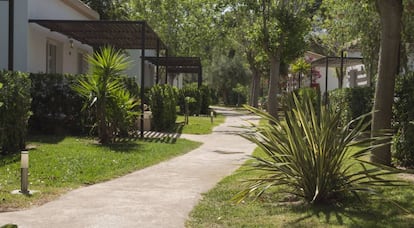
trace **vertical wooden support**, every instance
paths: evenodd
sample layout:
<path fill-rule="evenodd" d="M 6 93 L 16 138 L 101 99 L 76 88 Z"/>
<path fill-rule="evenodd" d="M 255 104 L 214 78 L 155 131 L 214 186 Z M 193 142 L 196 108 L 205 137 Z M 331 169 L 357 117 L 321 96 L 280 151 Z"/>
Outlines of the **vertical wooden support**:
<path fill-rule="evenodd" d="M 141 23 L 142 28 L 141 33 L 142 44 L 141 51 L 141 86 L 140 90 L 141 102 L 141 107 L 140 126 L 140 135 L 141 139 L 144 138 L 144 115 L 145 107 L 144 109 L 145 92 L 145 88 L 144 90 L 145 84 L 145 52 L 146 36 L 145 32 L 146 28 L 146 23 L 145 21 Z"/>
<path fill-rule="evenodd" d="M 159 64 L 160 48 L 160 39 L 157 39 L 157 45 L 156 49 L 157 47 L 156 54 L 157 58 L 156 69 L 156 84 L 159 84 Z"/>
<path fill-rule="evenodd" d="M 8 69 L 9 71 L 13 71 L 14 69 L 14 0 L 9 0 L 9 6 L 8 11 L 9 15 L 8 36 Z"/>

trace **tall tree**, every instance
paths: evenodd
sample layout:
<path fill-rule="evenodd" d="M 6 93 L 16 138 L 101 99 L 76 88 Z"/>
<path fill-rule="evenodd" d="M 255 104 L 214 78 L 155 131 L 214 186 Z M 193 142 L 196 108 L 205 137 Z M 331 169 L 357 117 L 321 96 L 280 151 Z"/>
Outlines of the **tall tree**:
<path fill-rule="evenodd" d="M 278 117 L 278 96 L 280 93 L 280 76 L 282 60 L 285 58 L 285 63 L 288 57 L 292 60 L 302 53 L 306 45 L 304 39 L 305 34 L 308 32 L 307 7 L 311 6 L 309 1 L 301 0 L 295 0 L 291 1 L 285 0 L 261 0 L 259 8 L 261 12 L 262 22 L 262 26 L 260 35 L 262 41 L 263 47 L 269 58 L 270 66 L 268 100 L 268 105 L 267 110 L 269 114 L 276 118 Z"/>
<path fill-rule="evenodd" d="M 130 18 L 131 10 L 130 3 L 129 5 L 129 0 L 81 0 L 90 7 L 98 12 L 102 20 L 125 20 Z"/>
<path fill-rule="evenodd" d="M 376 85 L 374 105 L 373 109 L 374 109 L 372 125 L 372 131 L 374 135 L 379 130 L 391 128 L 392 111 L 392 107 L 394 96 L 394 92 L 395 78 L 399 71 L 398 66 L 400 53 L 401 27 L 403 7 L 402 0 L 378 0 L 376 1 L 378 13 L 380 14 L 381 29 L 380 56 L 378 70 L 378 79 Z M 372 152 L 371 161 L 387 165 L 391 165 L 391 157 L 390 146 L 386 145 L 378 148 Z"/>

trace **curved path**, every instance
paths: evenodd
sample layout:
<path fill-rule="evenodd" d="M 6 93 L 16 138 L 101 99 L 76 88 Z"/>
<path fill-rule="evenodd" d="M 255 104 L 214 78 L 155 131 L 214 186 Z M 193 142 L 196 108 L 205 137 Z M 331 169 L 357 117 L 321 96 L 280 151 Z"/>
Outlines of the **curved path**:
<path fill-rule="evenodd" d="M 202 146 L 186 154 L 110 181 L 81 188 L 70 192 L 53 201 L 36 208 L 16 212 L 0 213 L 0 226 L 9 223 L 18 224 L 19 228 L 30 227 L 157 227 L 183 227 L 189 213 L 201 197 L 201 193 L 208 191 L 222 178 L 233 172 L 246 158 L 256 146 L 241 137 L 234 134 L 243 130 L 232 126 L 246 125 L 246 120 L 257 121 L 256 116 L 242 115 L 228 109 L 218 107 L 217 111 L 227 116 L 225 123 L 215 128 L 211 135 L 182 135 L 183 138 L 203 142 Z"/>

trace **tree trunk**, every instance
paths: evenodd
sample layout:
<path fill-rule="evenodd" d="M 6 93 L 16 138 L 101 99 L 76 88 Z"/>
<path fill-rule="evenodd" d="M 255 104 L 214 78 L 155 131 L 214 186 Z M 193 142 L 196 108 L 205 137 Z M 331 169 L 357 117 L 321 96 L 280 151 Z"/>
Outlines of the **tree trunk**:
<path fill-rule="evenodd" d="M 394 92 L 395 78 L 398 72 L 399 50 L 401 35 L 401 19 L 403 6 L 402 5 L 402 0 L 377 0 L 377 8 L 380 16 L 381 26 L 380 58 L 378 68 L 378 78 L 375 91 L 374 110 L 372 126 L 372 135 L 375 135 L 378 130 L 391 128 L 392 107 L 394 96 Z M 371 161 L 387 165 L 391 165 L 391 159 L 390 144 L 376 149 L 372 152 Z"/>
<path fill-rule="evenodd" d="M 281 57 L 280 52 L 280 47 L 270 58 L 270 78 L 269 82 L 268 101 L 268 113 L 277 119 L 278 119 L 278 96 L 279 92 L 280 72 L 280 62 Z"/>
<path fill-rule="evenodd" d="M 258 108 L 258 104 L 260 89 L 260 75 L 259 71 L 255 68 L 253 69 L 252 70 L 252 79 L 251 84 L 250 101 L 250 105 L 256 108 Z"/>

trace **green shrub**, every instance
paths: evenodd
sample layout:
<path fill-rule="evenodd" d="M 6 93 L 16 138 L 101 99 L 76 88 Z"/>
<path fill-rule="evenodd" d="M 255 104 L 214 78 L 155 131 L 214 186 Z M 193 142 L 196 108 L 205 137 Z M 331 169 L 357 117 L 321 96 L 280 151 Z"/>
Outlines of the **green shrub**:
<path fill-rule="evenodd" d="M 349 88 L 337 89 L 329 92 L 329 98 L 330 106 L 334 108 L 337 112 L 341 113 L 341 123 L 345 124 L 359 116 L 372 111 L 373 103 L 374 89 L 370 87 L 357 87 L 353 88 Z"/>
<path fill-rule="evenodd" d="M 294 94 L 287 99 L 287 109 L 284 121 L 279 121 L 265 112 L 251 107 L 247 108 L 273 124 L 254 126 L 256 134 L 249 134 L 244 136 L 259 146 L 264 151 L 264 156 L 253 156 L 255 162 L 251 163 L 252 169 L 247 169 L 260 171 L 262 175 L 250 180 L 250 185 L 233 198 L 239 202 L 251 194 L 259 196 L 265 191 L 274 186 L 286 186 L 290 194 L 313 204 L 330 203 L 341 200 L 351 193 L 355 196 L 362 192 L 375 193 L 374 187 L 392 185 L 394 181 L 382 178 L 385 175 L 392 174 L 398 171 L 388 168 L 384 170 L 381 165 L 369 162 L 364 159 L 374 147 L 372 143 L 384 137 L 372 138 L 361 138 L 360 136 L 371 122 L 365 120 L 371 113 L 366 114 L 342 126 L 340 119 L 340 113 L 334 111 L 327 106 L 318 106 L 316 111 L 310 98 L 305 95 L 300 102 Z M 351 123 L 355 123 L 352 129 Z M 315 115 L 320 112 L 320 116 Z M 351 145 L 354 149 L 350 150 Z"/>
<path fill-rule="evenodd" d="M 189 114 L 192 115 L 198 115 L 201 113 L 202 101 L 202 94 L 200 90 L 196 87 L 192 86 L 187 86 L 179 90 L 178 103 L 180 107 L 180 113 L 183 114 L 185 113 L 185 99 L 186 97 L 190 97 L 195 99 L 195 102 L 190 103 L 189 106 Z"/>
<path fill-rule="evenodd" d="M 58 74 L 30 74 L 30 78 L 32 82 L 31 93 L 32 100 L 31 109 L 33 113 L 29 120 L 29 130 L 33 132 L 45 134 L 64 134 L 68 133 L 73 134 L 78 134 L 86 132 L 85 126 L 84 117 L 81 113 L 83 102 L 81 97 L 70 88 L 82 75 Z"/>
<path fill-rule="evenodd" d="M 414 99 L 414 73 L 410 73 L 405 75 L 399 76 L 396 81 L 395 95 L 394 112 L 394 124 L 397 130 L 394 140 L 394 155 L 399 165 L 407 167 L 414 167 Z"/>
<path fill-rule="evenodd" d="M 201 103 L 200 114 L 209 114 L 209 107 L 212 101 L 210 90 L 207 86 L 203 85 L 199 88 L 201 95 Z"/>
<path fill-rule="evenodd" d="M 301 88 L 295 91 L 295 93 L 297 97 L 299 100 L 303 100 L 305 97 L 309 97 L 312 101 L 312 102 L 316 110 L 317 108 L 317 107 L 321 105 L 321 97 L 319 89 L 306 87 L 305 88 Z"/>
<path fill-rule="evenodd" d="M 3 104 L 0 108 L 0 143 L 2 147 L 2 151 L 4 154 L 9 153 L 15 153 L 25 148 L 25 139 L 27 131 L 28 120 L 31 114 L 30 109 L 31 100 L 30 95 L 30 89 L 31 85 L 30 80 L 27 74 L 18 72 L 0 71 L 0 83 L 2 83 L 3 87 L 0 91 L 0 100 Z"/>
<path fill-rule="evenodd" d="M 155 85 L 149 90 L 149 95 L 150 105 L 152 113 L 152 128 L 158 131 L 169 130 L 175 127 L 175 123 L 177 118 L 176 108 L 177 104 L 177 89 L 169 85 Z"/>

